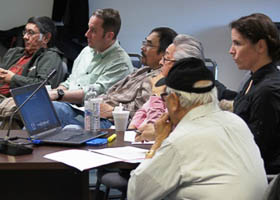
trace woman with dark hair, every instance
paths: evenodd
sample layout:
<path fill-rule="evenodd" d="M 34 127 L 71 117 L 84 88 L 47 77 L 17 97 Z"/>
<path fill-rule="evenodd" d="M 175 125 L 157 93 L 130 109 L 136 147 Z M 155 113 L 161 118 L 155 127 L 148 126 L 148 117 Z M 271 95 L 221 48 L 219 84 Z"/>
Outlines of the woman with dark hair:
<path fill-rule="evenodd" d="M 43 81 L 52 70 L 56 68 L 57 72 L 53 79 L 50 79 L 48 83 L 53 87 L 57 87 L 60 82 L 63 81 L 62 64 L 62 53 L 58 49 L 54 47 L 54 43 L 56 31 L 56 28 L 52 20 L 48 17 L 42 16 L 44 17 L 32 17 L 28 19 L 27 23 L 23 32 L 24 48 L 20 47 L 17 47 L 9 49 L 2 59 L 2 63 L 0 63 L 0 94 L 6 96 L 10 96 L 10 89 L 38 82 Z"/>
<path fill-rule="evenodd" d="M 240 70 L 251 70 L 251 76 L 235 99 L 233 107 L 235 113 L 242 117 L 249 127 L 254 136 L 256 142 L 260 149 L 267 173 L 280 173 L 280 108 L 280 73 L 277 68 L 275 62 L 280 58 L 280 41 L 278 31 L 276 27 L 269 17 L 263 14 L 256 13 L 248 16 L 244 16 L 230 24 L 231 30 L 232 45 L 229 52 Z"/>

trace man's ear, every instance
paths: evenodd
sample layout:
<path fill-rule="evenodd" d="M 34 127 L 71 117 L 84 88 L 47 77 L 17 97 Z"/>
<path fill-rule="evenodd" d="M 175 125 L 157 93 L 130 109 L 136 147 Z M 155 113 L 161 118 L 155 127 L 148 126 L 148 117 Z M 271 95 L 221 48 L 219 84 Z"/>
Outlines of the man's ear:
<path fill-rule="evenodd" d="M 113 39 L 115 35 L 114 32 L 110 31 L 108 33 L 107 31 L 105 35 L 106 39 L 110 40 L 114 40 Z"/>
<path fill-rule="evenodd" d="M 52 35 L 49 31 L 48 33 L 44 34 L 42 38 L 43 43 L 45 43 L 47 45 L 51 39 Z"/>
<path fill-rule="evenodd" d="M 171 93 L 169 97 L 168 96 L 168 100 L 169 108 L 170 108 L 172 112 L 176 112 L 178 111 L 180 107 L 180 103 L 179 96 L 178 97 L 175 93 Z"/>

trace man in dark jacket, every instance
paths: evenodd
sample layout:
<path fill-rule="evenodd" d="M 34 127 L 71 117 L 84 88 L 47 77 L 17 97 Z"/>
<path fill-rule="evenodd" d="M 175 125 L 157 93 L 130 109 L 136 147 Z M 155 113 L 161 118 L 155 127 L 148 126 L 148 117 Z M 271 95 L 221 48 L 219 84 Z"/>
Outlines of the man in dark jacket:
<path fill-rule="evenodd" d="M 23 36 L 25 48 L 19 47 L 13 48 L 8 51 L 3 58 L 0 67 L 0 94 L 6 96 L 10 96 L 10 89 L 13 88 L 22 86 L 43 81 L 52 70 L 56 68 L 57 72 L 54 78 L 49 80 L 50 81 L 46 84 L 50 84 L 53 88 L 58 86 L 63 79 L 62 66 L 62 53 L 58 49 L 54 47 L 54 40 L 56 31 L 56 27 L 50 18 L 45 16 L 43 17 L 32 17 L 28 19 L 27 23 L 23 32 Z"/>

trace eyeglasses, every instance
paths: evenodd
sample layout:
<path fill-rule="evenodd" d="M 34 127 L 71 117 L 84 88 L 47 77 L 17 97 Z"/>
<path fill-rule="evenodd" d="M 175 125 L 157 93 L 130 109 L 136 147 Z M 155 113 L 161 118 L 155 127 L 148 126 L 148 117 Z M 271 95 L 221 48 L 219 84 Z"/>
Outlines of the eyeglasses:
<path fill-rule="evenodd" d="M 176 62 L 176 60 L 168 59 L 164 56 L 161 58 L 163 59 L 163 63 L 167 62 L 165 61 L 172 62 Z"/>
<path fill-rule="evenodd" d="M 163 101 L 164 102 L 168 101 L 167 100 L 167 96 L 173 92 L 169 91 L 166 91 L 168 92 L 164 92 L 160 94 L 161 98 Z M 179 98 L 181 95 L 180 93 L 174 92 Z"/>
<path fill-rule="evenodd" d="M 143 41 L 142 42 L 142 46 L 145 47 L 153 48 L 157 48 L 159 46 L 156 46 L 150 43 L 149 41 L 145 40 Z"/>
<path fill-rule="evenodd" d="M 169 94 L 170 93 L 164 92 L 160 94 L 161 98 L 163 102 L 166 102 L 167 98 L 167 97 Z"/>
<path fill-rule="evenodd" d="M 40 32 L 35 32 L 32 30 L 23 30 L 22 34 L 23 34 L 24 37 L 26 33 L 27 35 L 28 36 L 32 36 L 38 34 L 40 34 Z"/>

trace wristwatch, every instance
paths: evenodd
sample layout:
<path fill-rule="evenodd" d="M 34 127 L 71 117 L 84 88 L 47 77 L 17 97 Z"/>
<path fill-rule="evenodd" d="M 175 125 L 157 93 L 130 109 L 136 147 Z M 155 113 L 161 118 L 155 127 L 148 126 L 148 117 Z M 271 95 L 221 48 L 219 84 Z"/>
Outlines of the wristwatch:
<path fill-rule="evenodd" d="M 57 89 L 58 98 L 55 100 L 59 101 L 62 100 L 63 97 L 65 93 L 64 94 L 64 90 L 60 89 Z"/>

